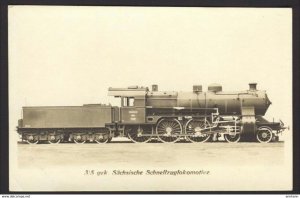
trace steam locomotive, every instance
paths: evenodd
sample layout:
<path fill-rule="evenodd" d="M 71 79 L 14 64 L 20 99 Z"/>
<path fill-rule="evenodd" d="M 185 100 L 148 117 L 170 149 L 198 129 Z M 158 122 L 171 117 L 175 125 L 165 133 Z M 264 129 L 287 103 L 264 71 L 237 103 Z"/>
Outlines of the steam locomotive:
<path fill-rule="evenodd" d="M 263 117 L 271 103 L 265 91 L 257 90 L 256 83 L 249 83 L 249 89 L 245 91 L 229 92 L 222 91 L 222 86 L 218 84 L 210 84 L 207 91 L 203 93 L 201 85 L 194 85 L 192 92 L 158 91 L 158 85 L 152 85 L 152 91 L 147 87 L 132 86 L 127 88 L 108 88 L 108 95 L 120 98 L 121 103 L 120 107 L 100 104 L 89 104 L 81 106 L 55 106 L 23 107 L 23 119 L 19 119 L 17 130 L 21 137 L 22 141 L 26 141 L 31 144 L 35 144 L 39 142 L 48 142 L 52 144 L 69 141 L 81 144 L 86 142 L 109 143 L 113 137 L 127 137 L 134 142 L 140 143 L 149 141 L 152 139 L 170 143 L 182 140 L 193 142 L 217 141 L 221 136 L 228 142 L 237 142 L 244 138 L 250 138 L 255 139 L 259 142 L 266 143 L 273 141 L 278 141 L 278 134 L 282 132 L 285 128 L 282 121 L 276 122 L 269 122 Z"/>

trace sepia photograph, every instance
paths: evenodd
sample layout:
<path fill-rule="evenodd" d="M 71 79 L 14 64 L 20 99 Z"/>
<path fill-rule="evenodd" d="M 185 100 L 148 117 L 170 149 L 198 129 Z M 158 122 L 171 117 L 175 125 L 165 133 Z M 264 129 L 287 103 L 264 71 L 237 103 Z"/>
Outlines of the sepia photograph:
<path fill-rule="evenodd" d="M 156 7 L 106 6 L 36 6 L 9 5 L 8 10 L 9 129 L 9 190 L 15 192 L 80 192 L 119 192 L 222 191 L 293 191 L 293 157 L 292 68 L 292 8 Z"/>

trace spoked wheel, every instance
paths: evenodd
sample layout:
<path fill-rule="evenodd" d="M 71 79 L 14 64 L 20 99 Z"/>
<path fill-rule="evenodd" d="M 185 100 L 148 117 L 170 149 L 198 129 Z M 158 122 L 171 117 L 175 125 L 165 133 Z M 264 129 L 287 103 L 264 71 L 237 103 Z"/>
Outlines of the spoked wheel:
<path fill-rule="evenodd" d="M 74 142 L 77 144 L 83 144 L 87 141 L 86 140 L 85 141 L 81 135 L 75 135 L 74 138 Z"/>
<path fill-rule="evenodd" d="M 61 139 L 60 138 L 56 138 L 55 135 L 51 135 L 48 141 L 50 144 L 57 144 L 61 142 Z"/>
<path fill-rule="evenodd" d="M 97 144 L 107 143 L 109 140 L 109 134 L 98 134 L 96 137 L 95 142 L 99 143 Z"/>
<path fill-rule="evenodd" d="M 262 143 L 267 143 L 271 141 L 272 140 L 273 132 L 272 134 L 272 129 L 271 129 L 268 127 L 261 127 L 259 128 L 258 128 L 256 136 L 257 140 Z"/>
<path fill-rule="evenodd" d="M 152 126 L 143 126 L 139 125 L 138 127 L 133 127 L 128 134 L 129 139 L 136 143 L 145 143 L 151 140 L 152 128 Z"/>
<path fill-rule="evenodd" d="M 158 140 L 159 139 L 163 142 L 167 142 L 169 143 L 178 141 L 180 137 L 179 135 L 182 134 L 182 127 L 180 122 L 176 119 L 163 119 L 159 121 L 156 127 L 156 132 L 158 136 Z"/>
<path fill-rule="evenodd" d="M 238 142 L 240 140 L 241 136 L 240 134 L 231 134 L 233 135 L 229 134 L 224 134 L 224 137 L 227 142 L 232 143 Z"/>
<path fill-rule="evenodd" d="M 191 141 L 192 142 L 205 142 L 210 138 L 210 134 L 205 133 L 205 129 L 209 128 L 210 126 L 210 124 L 208 120 L 204 119 L 191 119 L 186 123 L 185 128 L 187 135 L 187 139 Z"/>
<path fill-rule="evenodd" d="M 32 144 L 37 144 L 39 141 L 36 135 L 28 135 L 27 137 L 27 141 L 26 139 L 27 143 Z"/>

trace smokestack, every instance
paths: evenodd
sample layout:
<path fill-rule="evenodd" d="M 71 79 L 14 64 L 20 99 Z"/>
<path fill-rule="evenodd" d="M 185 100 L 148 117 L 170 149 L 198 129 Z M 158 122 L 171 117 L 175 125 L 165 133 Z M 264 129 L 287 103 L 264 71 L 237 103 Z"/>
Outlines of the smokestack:
<path fill-rule="evenodd" d="M 153 86 L 152 84 L 152 90 L 153 92 L 158 91 L 158 85 L 154 84 Z"/>
<path fill-rule="evenodd" d="M 256 86 L 257 88 L 257 83 L 249 83 L 249 90 L 255 91 L 256 90 L 257 90 Z"/>

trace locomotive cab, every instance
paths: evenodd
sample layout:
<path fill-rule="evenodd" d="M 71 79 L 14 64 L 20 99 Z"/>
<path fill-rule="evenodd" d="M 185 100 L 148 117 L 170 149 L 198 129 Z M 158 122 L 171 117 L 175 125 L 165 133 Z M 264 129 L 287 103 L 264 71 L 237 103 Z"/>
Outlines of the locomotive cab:
<path fill-rule="evenodd" d="M 141 87 L 135 86 L 131 86 L 133 87 L 123 88 L 109 88 L 108 93 L 109 96 L 113 96 L 121 99 L 120 112 L 120 118 L 119 122 L 125 124 L 145 123 L 146 113 L 146 94 L 148 90 L 148 88 Z"/>

